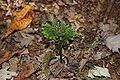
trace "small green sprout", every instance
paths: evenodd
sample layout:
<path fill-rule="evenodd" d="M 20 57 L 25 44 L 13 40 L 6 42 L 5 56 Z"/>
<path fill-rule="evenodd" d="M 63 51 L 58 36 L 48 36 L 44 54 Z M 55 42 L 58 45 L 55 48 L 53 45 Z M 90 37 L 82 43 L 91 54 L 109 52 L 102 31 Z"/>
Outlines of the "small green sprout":
<path fill-rule="evenodd" d="M 64 21 L 63 23 L 57 22 L 56 23 L 53 19 L 51 22 L 51 24 L 48 23 L 42 24 L 43 28 L 42 29 L 43 31 L 41 32 L 45 35 L 43 36 L 50 39 L 53 39 L 57 42 L 59 47 L 60 61 L 62 64 L 62 48 L 65 44 L 69 42 L 69 40 L 73 40 L 72 36 L 73 37 L 75 35 L 76 35 L 75 29 L 74 31 L 73 29 L 68 26 L 70 25 L 67 25 Z"/>

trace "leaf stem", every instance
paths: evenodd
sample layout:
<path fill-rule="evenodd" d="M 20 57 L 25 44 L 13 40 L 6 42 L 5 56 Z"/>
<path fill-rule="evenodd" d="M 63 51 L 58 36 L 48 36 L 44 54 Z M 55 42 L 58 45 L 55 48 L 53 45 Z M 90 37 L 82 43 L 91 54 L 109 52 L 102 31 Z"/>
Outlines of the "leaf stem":
<path fill-rule="evenodd" d="M 62 47 L 63 43 L 62 40 L 59 40 L 59 49 L 60 59 L 60 63 L 62 63 Z"/>

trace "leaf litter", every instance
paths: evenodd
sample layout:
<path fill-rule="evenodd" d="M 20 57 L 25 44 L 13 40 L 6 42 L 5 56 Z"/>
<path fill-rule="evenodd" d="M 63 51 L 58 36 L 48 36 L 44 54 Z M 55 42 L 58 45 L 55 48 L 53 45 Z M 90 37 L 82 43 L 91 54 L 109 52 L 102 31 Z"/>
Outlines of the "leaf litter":
<path fill-rule="evenodd" d="M 119 21 L 116 14 L 118 14 L 117 12 L 119 8 L 115 11 L 112 11 L 117 8 L 119 3 L 114 3 L 117 5 L 113 5 L 113 9 L 109 10 L 110 9 L 105 6 L 111 6 L 109 5 L 104 5 L 108 2 L 104 0 L 96 0 L 98 1 L 92 0 L 57 0 L 45 0 L 47 1 L 41 0 L 34 0 L 29 1 L 19 0 L 14 1 L 6 0 L 10 2 L 8 3 L 7 3 L 2 0 L 0 4 L 3 3 L 0 7 L 0 12 L 2 12 L 0 22 L 0 28 L 2 24 L 9 26 L 6 31 L 5 36 L 4 34 L 1 38 L 1 33 L 0 35 L 2 44 L 0 47 L 1 51 L 0 56 L 0 60 L 2 67 L 0 67 L 0 71 L 1 70 L 5 68 L 5 66 L 9 65 L 9 71 L 14 71 L 18 73 L 19 74 L 13 78 L 16 80 L 24 80 L 28 79 L 33 80 L 43 80 L 47 79 L 54 80 L 54 79 L 61 80 L 63 79 L 68 80 L 74 79 L 81 80 L 88 78 L 88 74 L 91 69 L 87 68 L 87 64 L 92 63 L 92 65 L 96 66 L 100 68 L 109 70 L 110 71 L 106 73 L 111 75 L 111 79 L 119 79 L 119 68 L 118 66 L 120 65 L 118 59 L 119 61 L 119 44 L 117 44 L 117 42 L 119 43 L 119 36 L 120 32 L 119 27 Z M 64 49 L 63 50 L 63 54 L 66 60 L 68 61 L 67 64 L 60 64 L 59 62 L 59 58 L 55 58 L 58 54 L 55 44 L 52 40 L 45 39 L 41 33 L 41 24 L 48 22 L 48 24 L 51 18 L 53 18 L 61 22 L 65 21 L 68 24 L 76 30 L 78 34 L 74 36 L 75 40 L 71 41 L 71 45 L 66 45 Z M 55 53 L 54 57 L 49 56 L 49 51 L 47 52 L 45 51 L 50 50 L 50 54 L 51 52 Z M 109 77 L 104 74 L 103 74 L 98 78 L 102 79 L 106 79 L 105 78 L 101 76 Z M 51 65 L 47 65 L 47 69 L 46 72 L 44 71 L 46 63 L 50 64 Z M 19 9 L 23 9 L 20 12 L 16 13 Z M 15 30 L 19 30 L 13 34 L 12 34 Z M 12 19 L 14 20 L 10 19 L 15 15 L 16 16 Z M 109 15 L 109 19 L 108 16 L 106 19 L 106 15 Z M 36 6 L 31 6 L 31 4 L 33 4 Z M 110 14 L 114 12 L 113 16 Z M 106 13 L 105 12 L 106 9 L 108 9 Z M 37 31 L 34 31 L 36 27 Z M 115 55 L 114 52 L 118 52 Z M 103 66 L 107 68 L 99 67 Z M 4 50 L 2 53 L 2 49 Z M 46 59 L 44 62 L 44 58 Z M 14 70 L 11 68 L 15 68 Z M 3 31 L 0 32 L 4 32 L 4 29 Z M 5 47 L 2 46 L 5 45 Z M 6 10 L 7 12 L 4 11 Z"/>

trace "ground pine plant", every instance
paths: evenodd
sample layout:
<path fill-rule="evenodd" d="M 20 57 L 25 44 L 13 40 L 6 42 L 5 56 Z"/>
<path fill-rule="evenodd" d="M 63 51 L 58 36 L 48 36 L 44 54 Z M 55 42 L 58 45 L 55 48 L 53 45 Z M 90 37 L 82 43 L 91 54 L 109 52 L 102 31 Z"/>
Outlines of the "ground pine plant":
<path fill-rule="evenodd" d="M 76 35 L 75 29 L 74 31 L 73 29 L 68 26 L 70 25 L 67 25 L 64 21 L 63 23 L 57 22 L 56 22 L 53 20 L 52 19 L 51 24 L 48 23 L 42 24 L 43 28 L 42 29 L 43 31 L 42 32 L 44 36 L 45 37 L 50 39 L 54 39 L 56 42 L 57 44 L 58 42 L 59 49 L 60 61 L 62 64 L 62 47 L 65 47 L 63 46 L 69 42 L 69 40 L 73 40 L 72 36 L 73 37 L 75 35 Z"/>

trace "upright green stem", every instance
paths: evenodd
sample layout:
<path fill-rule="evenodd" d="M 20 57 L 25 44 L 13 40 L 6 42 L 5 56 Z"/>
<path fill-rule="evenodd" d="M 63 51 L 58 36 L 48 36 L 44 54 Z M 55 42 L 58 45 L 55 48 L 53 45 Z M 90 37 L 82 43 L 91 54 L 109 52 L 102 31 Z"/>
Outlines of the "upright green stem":
<path fill-rule="evenodd" d="M 62 40 L 59 40 L 59 49 L 60 59 L 60 63 L 62 63 L 62 47 L 63 43 L 62 45 Z"/>

